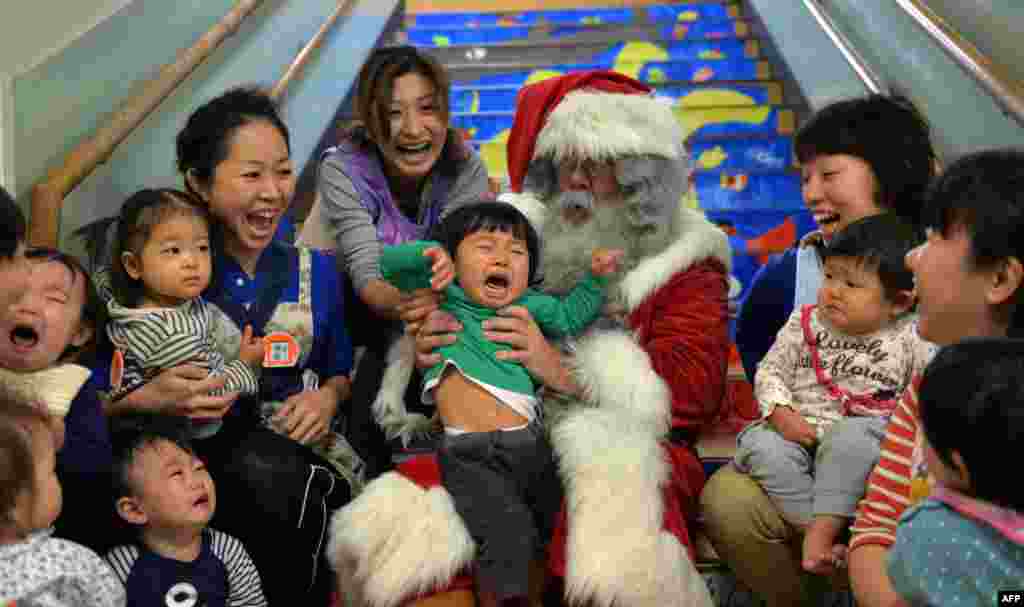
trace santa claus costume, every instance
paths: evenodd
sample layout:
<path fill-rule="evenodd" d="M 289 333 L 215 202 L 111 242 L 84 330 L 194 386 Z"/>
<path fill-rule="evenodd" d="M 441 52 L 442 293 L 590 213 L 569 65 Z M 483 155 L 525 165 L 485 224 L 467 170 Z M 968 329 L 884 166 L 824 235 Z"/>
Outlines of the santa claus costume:
<path fill-rule="evenodd" d="M 705 477 L 694 447 L 698 433 L 714 419 L 724 395 L 728 354 L 727 299 L 730 252 L 725 234 L 699 213 L 680 204 L 689 176 L 681 131 L 669 105 L 653 97 L 645 85 L 614 72 L 585 72 L 547 80 L 521 89 L 508 149 L 510 177 L 515 194 L 505 198 L 528 216 L 547 237 L 544 221 L 559 221 L 557 167 L 561 161 L 614 163 L 622 195 L 622 223 L 656 244 L 634 248 L 634 258 L 614 288 L 625 313 L 621 323 L 599 322 L 576 340 L 566 359 L 584 396 L 560 399 L 559 414 L 549 416 L 549 427 L 567 498 L 549 552 L 550 573 L 563 579 L 568 603 L 626 607 L 711 605 L 708 593 L 692 562 L 693 546 L 689 529 Z M 373 482 L 332 520 L 330 553 L 344 590 L 372 607 L 398 606 L 427 595 L 470 586 L 474 545 L 441 484 L 436 460 L 430 455 L 414 457 Z M 542 257 L 555 248 L 545 240 Z"/>

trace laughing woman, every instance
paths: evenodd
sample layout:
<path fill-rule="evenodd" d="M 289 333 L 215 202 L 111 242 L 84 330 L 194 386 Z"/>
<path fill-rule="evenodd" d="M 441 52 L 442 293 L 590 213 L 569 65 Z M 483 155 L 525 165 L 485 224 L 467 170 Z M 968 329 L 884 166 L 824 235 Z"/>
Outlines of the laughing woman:
<path fill-rule="evenodd" d="M 379 262 L 382 247 L 422 238 L 439 219 L 455 208 L 477 200 L 488 191 L 487 173 L 480 159 L 449 124 L 449 79 L 442 65 L 411 46 L 380 48 L 371 55 L 359 74 L 355 102 L 356 121 L 339 145 L 324 153 L 318 176 L 319 202 L 313 207 L 305 234 L 312 242 L 326 243 L 337 250 L 341 265 L 350 276 L 357 294 L 378 316 L 409 321 L 420 319 L 433 309 L 431 296 L 415 302 L 403 299 L 399 291 L 381 278 Z M 408 312 L 427 304 L 427 308 L 410 317 Z"/>
<path fill-rule="evenodd" d="M 354 100 L 356 120 L 338 145 L 324 153 L 318 172 L 318 196 L 298 241 L 309 246 L 334 249 L 363 307 L 348 307 L 360 320 L 352 322 L 354 344 L 367 347 L 353 386 L 348 438 L 365 462 L 366 476 L 372 477 L 391 466 L 391 449 L 369 406 L 377 394 L 389 356 L 386 350 L 401 329 L 384 319 L 404 321 L 409 331 L 439 306 L 437 295 L 428 289 L 404 294 L 382 279 L 379 262 L 383 246 L 422 239 L 441 218 L 454 209 L 485 197 L 489 187 L 486 171 L 478 155 L 449 124 L 449 78 L 444 68 L 432 58 L 409 46 L 379 48 L 368 58 L 359 75 Z M 417 407 L 416 399 L 410 396 L 412 407 Z M 362 321 L 366 310 L 372 317 Z"/>
<path fill-rule="evenodd" d="M 247 325 L 282 348 L 268 346 L 257 395 L 249 398 L 210 394 L 224 387 L 223 377 L 207 377 L 208 370 L 187 364 L 166 370 L 109 404 L 111 414 L 154 412 L 183 415 L 193 419 L 223 419 L 223 428 L 211 437 L 194 441 L 194 448 L 205 461 L 217 483 L 218 503 L 212 526 L 243 541 L 259 572 L 264 592 L 271 605 L 324 605 L 334 587 L 321 550 L 327 516 L 350 499 L 349 487 L 331 464 L 311 449 L 332 432 L 339 408 L 348 400 L 351 347 L 346 328 L 341 287 L 333 256 L 281 243 L 273 238 L 291 203 L 295 183 L 288 130 L 271 99 L 258 89 L 240 88 L 226 92 L 194 111 L 177 138 L 178 165 L 189 193 L 208 208 L 213 219 L 211 249 L 214 278 L 202 297 L 224 314 L 217 316 L 217 342 L 228 360 L 235 358 L 240 331 Z"/>

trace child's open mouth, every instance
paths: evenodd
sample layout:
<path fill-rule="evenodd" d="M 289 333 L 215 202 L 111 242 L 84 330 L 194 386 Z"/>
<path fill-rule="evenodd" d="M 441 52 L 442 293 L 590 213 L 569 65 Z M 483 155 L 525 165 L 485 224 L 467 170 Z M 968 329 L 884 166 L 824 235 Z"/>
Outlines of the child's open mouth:
<path fill-rule="evenodd" d="M 195 507 L 204 508 L 209 506 L 210 502 L 210 498 L 209 494 L 204 493 L 196 499 L 193 505 Z"/>
<path fill-rule="evenodd" d="M 484 285 L 485 294 L 490 297 L 499 298 L 504 297 L 507 293 L 510 285 L 510 281 L 509 277 L 501 274 L 493 274 L 485 278 Z"/>
<path fill-rule="evenodd" d="M 29 349 L 35 346 L 39 340 L 39 336 L 38 332 L 34 327 L 26 325 L 17 325 L 11 333 L 10 337 L 11 341 L 16 348 L 23 349 Z"/>

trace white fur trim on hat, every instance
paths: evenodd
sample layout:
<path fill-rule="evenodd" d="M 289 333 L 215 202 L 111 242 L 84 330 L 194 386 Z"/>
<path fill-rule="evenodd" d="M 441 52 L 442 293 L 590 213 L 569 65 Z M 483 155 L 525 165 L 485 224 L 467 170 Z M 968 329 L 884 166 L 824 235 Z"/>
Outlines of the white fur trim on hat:
<path fill-rule="evenodd" d="M 599 160 L 612 159 L 628 155 L 651 155 L 672 158 L 685 154 L 683 132 L 668 103 L 650 96 L 583 91 L 570 92 L 552 111 L 538 136 L 534 157 L 554 156 L 556 162 L 564 158 L 583 158 Z"/>

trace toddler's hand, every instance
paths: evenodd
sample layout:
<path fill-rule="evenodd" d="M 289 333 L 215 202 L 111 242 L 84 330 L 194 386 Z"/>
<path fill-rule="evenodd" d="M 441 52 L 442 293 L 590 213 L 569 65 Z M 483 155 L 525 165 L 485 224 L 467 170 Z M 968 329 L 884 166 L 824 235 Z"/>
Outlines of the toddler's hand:
<path fill-rule="evenodd" d="M 241 339 L 239 358 L 251 367 L 258 368 L 262 365 L 264 357 L 264 341 L 262 337 L 255 337 L 251 326 L 247 325 L 244 329 Z"/>
<path fill-rule="evenodd" d="M 770 425 L 776 429 L 786 440 L 797 443 L 809 448 L 814 446 L 817 442 L 817 433 L 815 427 L 804 419 L 800 414 L 787 406 L 776 406 L 772 413 L 767 419 Z"/>
<path fill-rule="evenodd" d="M 424 250 L 423 255 L 432 260 L 431 270 L 432 274 L 431 285 L 431 289 L 438 292 L 442 291 L 455 279 L 455 269 L 453 261 L 447 252 L 441 247 L 435 246 Z"/>
<path fill-rule="evenodd" d="M 618 270 L 620 261 L 624 255 L 624 251 L 620 249 L 611 249 L 597 248 L 592 252 L 591 269 L 592 274 L 596 276 L 607 276 L 613 274 Z"/>

